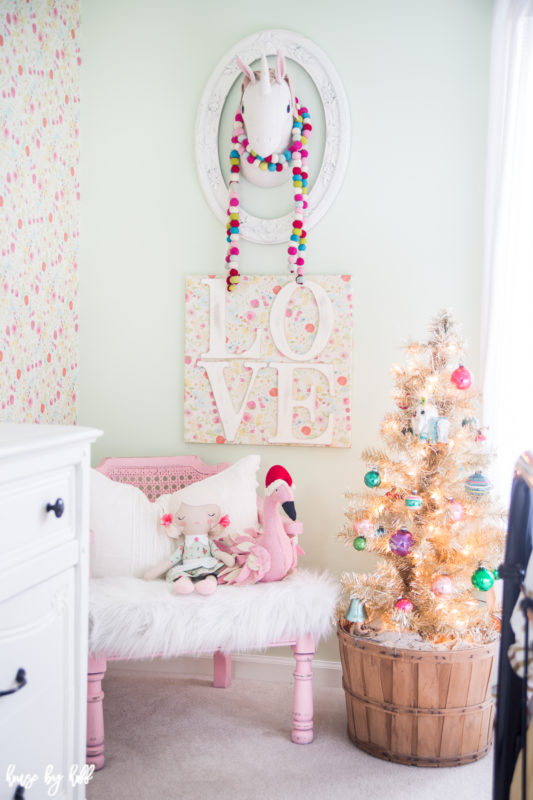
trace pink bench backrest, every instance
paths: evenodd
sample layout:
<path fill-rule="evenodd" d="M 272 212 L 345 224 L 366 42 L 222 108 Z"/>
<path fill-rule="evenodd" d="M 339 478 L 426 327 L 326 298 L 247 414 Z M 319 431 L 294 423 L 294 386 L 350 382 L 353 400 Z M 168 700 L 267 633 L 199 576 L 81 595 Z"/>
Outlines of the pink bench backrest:
<path fill-rule="evenodd" d="M 104 458 L 96 469 L 114 481 L 133 485 L 142 490 L 151 502 L 162 494 L 173 493 L 188 485 L 220 472 L 231 465 L 227 462 L 223 462 L 213 465 L 207 464 L 196 456 L 175 456 L 171 457 L 118 457 Z"/>

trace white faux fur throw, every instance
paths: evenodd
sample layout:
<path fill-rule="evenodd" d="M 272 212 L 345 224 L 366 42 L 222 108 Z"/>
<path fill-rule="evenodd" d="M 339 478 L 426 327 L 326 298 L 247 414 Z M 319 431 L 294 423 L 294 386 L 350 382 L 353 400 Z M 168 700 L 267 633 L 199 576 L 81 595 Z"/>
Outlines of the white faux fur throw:
<path fill-rule="evenodd" d="M 305 570 L 299 570 L 282 581 L 242 586 L 219 586 L 213 595 L 204 598 L 196 593 L 185 596 L 174 595 L 170 584 L 162 580 L 148 582 L 135 578 L 97 578 L 90 581 L 90 633 L 89 648 L 91 653 L 124 658 L 168 657 L 211 653 L 217 650 L 236 653 L 264 649 L 274 642 L 291 641 L 306 633 L 312 634 L 316 641 L 330 632 L 338 593 L 337 583 L 326 573 L 315 574 Z"/>

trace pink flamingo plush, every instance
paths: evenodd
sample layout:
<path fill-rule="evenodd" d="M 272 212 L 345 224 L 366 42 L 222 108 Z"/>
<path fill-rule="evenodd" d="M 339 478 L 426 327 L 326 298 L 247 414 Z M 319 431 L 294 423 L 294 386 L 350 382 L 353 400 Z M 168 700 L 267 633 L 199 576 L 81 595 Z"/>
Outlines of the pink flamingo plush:
<path fill-rule="evenodd" d="M 269 469 L 265 481 L 266 490 L 263 504 L 262 515 L 260 509 L 260 520 L 263 526 L 263 531 L 257 542 L 270 553 L 270 570 L 261 578 L 263 582 L 280 580 L 297 566 L 297 555 L 304 552 L 298 546 L 296 537 L 302 533 L 303 527 L 301 523 L 296 521 L 296 512 L 292 488 L 292 478 L 286 469 L 280 465 L 275 465 Z M 280 505 L 291 520 L 283 520 L 280 514 Z"/>
<path fill-rule="evenodd" d="M 219 546 L 235 556 L 236 566 L 223 571 L 219 577 L 219 582 L 243 585 L 251 583 L 277 581 L 282 579 L 297 566 L 297 556 L 305 552 L 297 545 L 297 538 L 303 531 L 303 525 L 296 520 L 296 513 L 292 488 L 292 478 L 284 467 L 277 465 L 268 470 L 265 482 L 266 487 L 265 500 L 258 499 L 258 515 L 262 530 L 247 529 L 244 533 L 229 534 L 225 541 L 218 541 Z M 282 519 L 280 512 L 280 505 L 286 513 L 290 519 Z"/>

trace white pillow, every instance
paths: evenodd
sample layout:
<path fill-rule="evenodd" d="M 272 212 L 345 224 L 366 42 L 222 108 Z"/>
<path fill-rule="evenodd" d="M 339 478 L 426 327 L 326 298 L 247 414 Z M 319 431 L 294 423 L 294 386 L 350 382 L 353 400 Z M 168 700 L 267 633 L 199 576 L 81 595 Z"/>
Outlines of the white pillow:
<path fill-rule="evenodd" d="M 163 495 L 152 504 L 141 490 L 136 487 L 114 481 L 96 470 L 91 470 L 90 491 L 90 527 L 94 535 L 91 547 L 90 564 L 92 577 L 141 576 L 149 569 L 170 556 L 176 546 L 175 540 L 170 539 L 159 524 L 162 513 L 175 513 L 183 501 L 192 504 L 218 503 L 222 512 L 230 517 L 231 530 L 242 530 L 247 527 L 258 527 L 256 496 L 257 482 L 256 475 L 260 461 L 259 455 L 251 455 L 243 458 L 221 472 L 189 485 L 175 493 Z"/>

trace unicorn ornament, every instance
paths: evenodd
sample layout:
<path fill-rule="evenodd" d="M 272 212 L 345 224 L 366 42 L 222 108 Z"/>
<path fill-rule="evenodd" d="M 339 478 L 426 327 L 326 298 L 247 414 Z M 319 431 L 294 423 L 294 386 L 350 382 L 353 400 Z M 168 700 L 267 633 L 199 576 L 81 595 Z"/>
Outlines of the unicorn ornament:
<path fill-rule="evenodd" d="M 227 273 L 226 283 L 228 292 L 235 291 L 240 280 L 239 261 L 240 214 L 239 187 L 240 172 L 251 183 L 264 188 L 277 186 L 287 181 L 292 171 L 294 198 L 294 213 L 288 248 L 288 270 L 299 285 L 304 282 L 304 262 L 306 247 L 306 221 L 308 176 L 307 169 L 307 144 L 312 128 L 308 109 L 300 105 L 286 72 L 284 55 L 278 50 L 275 70 L 269 69 L 265 54 L 262 58 L 260 71 L 254 71 L 237 56 L 237 63 L 244 75 L 240 104 L 235 116 L 231 141 L 228 219 L 226 227 L 227 251 L 225 262 Z"/>
<path fill-rule="evenodd" d="M 420 440 L 423 441 L 442 443 L 448 443 L 450 423 L 447 418 L 440 416 L 436 406 L 423 397 L 413 415 L 413 433 L 419 436 Z"/>

